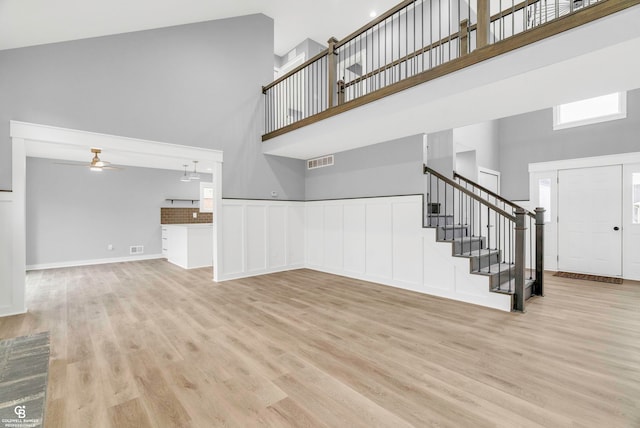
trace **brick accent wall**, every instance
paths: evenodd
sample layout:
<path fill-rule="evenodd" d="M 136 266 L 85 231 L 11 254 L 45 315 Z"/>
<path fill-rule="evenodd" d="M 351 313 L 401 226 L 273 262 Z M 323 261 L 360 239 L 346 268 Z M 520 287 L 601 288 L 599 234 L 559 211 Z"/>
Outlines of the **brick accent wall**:
<path fill-rule="evenodd" d="M 178 224 L 201 223 L 213 223 L 213 213 L 200 213 L 199 208 L 161 208 L 161 224 Z M 199 213 L 196 219 L 193 218 L 193 212 Z"/>

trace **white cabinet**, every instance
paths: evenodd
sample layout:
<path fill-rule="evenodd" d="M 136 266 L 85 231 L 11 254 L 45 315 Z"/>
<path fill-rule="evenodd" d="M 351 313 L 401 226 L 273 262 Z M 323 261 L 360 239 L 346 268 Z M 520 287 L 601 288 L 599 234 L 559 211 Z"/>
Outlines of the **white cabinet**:
<path fill-rule="evenodd" d="M 162 255 L 165 257 L 169 256 L 168 255 L 168 234 L 167 227 L 163 225 L 162 228 L 162 238 L 161 242 L 162 248 Z"/>
<path fill-rule="evenodd" d="M 169 225 L 163 225 L 163 254 L 165 250 L 168 261 L 183 268 L 188 269 L 211 266 L 213 265 L 213 229 L 212 224 L 171 224 Z"/>

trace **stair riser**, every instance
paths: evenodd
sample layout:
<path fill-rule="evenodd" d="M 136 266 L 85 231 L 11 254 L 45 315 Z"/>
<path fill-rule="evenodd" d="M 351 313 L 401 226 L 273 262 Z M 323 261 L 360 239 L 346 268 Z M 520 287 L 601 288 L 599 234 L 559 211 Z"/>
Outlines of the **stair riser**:
<path fill-rule="evenodd" d="M 453 241 L 453 254 L 456 255 L 467 252 L 474 251 L 484 248 L 484 243 L 485 241 L 484 238 L 480 240 L 468 242 Z"/>
<path fill-rule="evenodd" d="M 463 227 L 464 228 L 445 229 L 441 228 L 437 229 L 438 231 L 437 235 L 439 240 L 451 240 L 462 237 L 467 237 L 467 229 Z"/>
<path fill-rule="evenodd" d="M 503 269 L 498 275 L 497 269 L 496 272 L 491 274 L 490 279 L 490 284 L 491 288 L 496 287 L 504 283 L 508 283 L 510 279 L 513 280 L 515 276 L 515 267 L 511 267 L 510 269 L 504 269 L 504 266 Z"/>
<path fill-rule="evenodd" d="M 501 255 L 499 253 L 495 253 L 490 255 L 489 254 L 485 254 L 478 256 L 474 255 L 470 259 L 471 272 L 486 268 L 490 265 L 496 264 L 500 262 Z"/>
<path fill-rule="evenodd" d="M 452 216 L 442 216 L 438 217 L 432 216 L 427 216 L 425 223 L 427 227 L 435 227 L 440 226 L 453 225 L 454 221 Z"/>

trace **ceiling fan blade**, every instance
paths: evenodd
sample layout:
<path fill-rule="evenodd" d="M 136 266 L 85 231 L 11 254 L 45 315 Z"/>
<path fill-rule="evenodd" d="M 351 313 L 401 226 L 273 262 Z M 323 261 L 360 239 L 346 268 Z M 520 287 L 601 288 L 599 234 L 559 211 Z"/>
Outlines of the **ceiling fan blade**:
<path fill-rule="evenodd" d="M 86 163 L 82 162 L 75 162 L 77 163 L 71 162 L 53 162 L 53 164 L 61 165 L 74 166 L 90 167 L 90 165 Z"/>
<path fill-rule="evenodd" d="M 75 166 L 79 167 L 92 168 L 92 165 L 90 164 L 80 162 L 76 163 L 68 162 L 53 162 L 53 164 L 69 166 Z M 100 167 L 100 169 L 107 170 L 112 170 L 117 171 L 125 169 L 122 167 L 111 165 L 109 165 L 111 164 Z"/>
<path fill-rule="evenodd" d="M 125 168 L 117 166 L 111 165 L 111 162 L 101 160 L 98 155 L 101 153 L 101 149 L 93 148 L 91 150 L 93 157 L 89 163 L 79 162 L 54 162 L 54 164 L 74 166 L 79 166 L 88 168 L 99 171 L 104 170 L 121 170 Z"/>

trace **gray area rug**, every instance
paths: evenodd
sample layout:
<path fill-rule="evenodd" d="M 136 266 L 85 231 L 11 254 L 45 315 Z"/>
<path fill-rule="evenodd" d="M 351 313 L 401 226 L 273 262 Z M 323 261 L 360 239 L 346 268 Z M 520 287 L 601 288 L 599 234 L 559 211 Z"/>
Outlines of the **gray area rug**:
<path fill-rule="evenodd" d="M 9 339 L 0 341 L 0 428 L 28 428 L 41 427 L 43 423 L 46 399 L 49 359 L 49 331 L 37 334 Z"/>

